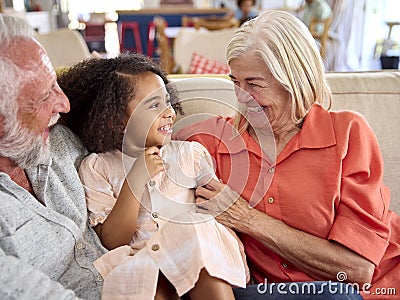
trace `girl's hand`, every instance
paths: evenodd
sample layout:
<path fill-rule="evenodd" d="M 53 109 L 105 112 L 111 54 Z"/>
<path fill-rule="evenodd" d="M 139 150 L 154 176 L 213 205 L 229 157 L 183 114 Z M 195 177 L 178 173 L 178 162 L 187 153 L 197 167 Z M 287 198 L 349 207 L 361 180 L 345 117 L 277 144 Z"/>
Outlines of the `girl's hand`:
<path fill-rule="evenodd" d="M 153 147 L 146 148 L 137 158 L 126 177 L 126 179 L 132 191 L 138 200 L 142 198 L 141 197 L 147 183 L 159 173 L 163 171 L 168 168 L 168 164 L 164 163 L 162 159 L 159 155 L 160 151 L 156 146 L 151 146 Z"/>
<path fill-rule="evenodd" d="M 149 178 L 150 179 L 154 178 L 157 174 L 163 171 L 168 168 L 168 164 L 163 162 L 163 161 L 159 154 L 160 154 L 160 150 L 156 146 L 152 146 L 150 147 L 145 149 L 145 150 L 140 156 L 139 154 L 138 160 L 143 154 L 144 158 L 146 167 Z"/>

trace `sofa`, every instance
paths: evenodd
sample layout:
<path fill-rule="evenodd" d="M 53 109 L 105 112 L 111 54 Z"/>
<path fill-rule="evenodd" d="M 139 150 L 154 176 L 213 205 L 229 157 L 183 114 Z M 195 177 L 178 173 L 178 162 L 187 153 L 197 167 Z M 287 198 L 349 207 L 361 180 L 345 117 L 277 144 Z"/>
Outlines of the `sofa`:
<path fill-rule="evenodd" d="M 385 166 L 384 173 L 384 181 L 391 191 L 391 204 L 390 208 L 400 214 L 400 115 L 400 71 L 392 70 L 360 72 L 328 72 L 327 76 L 333 95 L 332 110 L 354 110 L 364 115 L 375 132 L 382 151 Z M 168 76 L 175 85 L 180 95 L 185 115 L 178 117 L 173 129 L 177 130 L 187 124 L 207 118 L 213 115 L 230 115 L 235 112 L 236 104 L 236 98 L 233 90 L 233 86 L 227 75 L 188 75 L 182 74 Z"/>

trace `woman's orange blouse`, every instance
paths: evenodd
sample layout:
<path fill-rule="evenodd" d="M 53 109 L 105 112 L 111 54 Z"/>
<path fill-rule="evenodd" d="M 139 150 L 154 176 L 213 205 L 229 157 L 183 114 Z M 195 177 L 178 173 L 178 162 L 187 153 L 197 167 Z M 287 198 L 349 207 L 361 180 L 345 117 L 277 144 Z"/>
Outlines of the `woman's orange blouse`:
<path fill-rule="evenodd" d="M 329 112 L 319 105 L 314 105 L 305 119 L 302 128 L 287 144 L 275 160 L 263 155 L 260 147 L 247 132 L 232 138 L 233 119 L 229 118 L 216 117 L 187 127 L 175 134 L 174 138 L 197 141 L 204 145 L 215 159 L 218 178 L 238 192 L 257 209 L 293 227 L 318 237 L 338 242 L 374 263 L 376 267 L 373 278 L 373 287 L 396 287 L 400 294 L 400 217 L 388 210 L 390 201 L 390 192 L 383 183 L 383 160 L 375 134 L 362 115 L 349 111 Z M 241 234 L 241 238 L 244 244 L 253 278 L 258 282 L 285 282 L 312 281 L 316 280 L 271 251 L 249 235 Z"/>

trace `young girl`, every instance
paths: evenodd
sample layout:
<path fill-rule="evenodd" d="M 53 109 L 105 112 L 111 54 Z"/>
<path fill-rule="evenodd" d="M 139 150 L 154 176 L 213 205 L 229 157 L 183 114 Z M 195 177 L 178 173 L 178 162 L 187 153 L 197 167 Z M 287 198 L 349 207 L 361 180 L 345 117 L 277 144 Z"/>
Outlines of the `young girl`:
<path fill-rule="evenodd" d="M 240 252 L 241 245 L 232 233 L 210 216 L 194 212 L 194 189 L 214 176 L 211 160 L 207 151 L 199 143 L 171 141 L 172 126 L 176 117 L 171 101 L 177 101 L 176 91 L 166 86 L 168 80 L 157 64 L 140 54 L 124 54 L 114 59 L 91 59 L 78 64 L 60 74 L 59 79 L 60 86 L 71 101 L 71 112 L 63 116 L 64 121 L 80 138 L 91 154 L 84 159 L 79 171 L 85 190 L 91 223 L 104 245 L 111 251 L 96 261 L 95 265 L 104 278 L 103 299 L 172 299 L 187 293 L 193 299 L 234 299 L 231 285 L 245 287 L 246 279 L 244 254 Z M 181 113 L 181 107 L 176 103 L 176 107 Z"/>

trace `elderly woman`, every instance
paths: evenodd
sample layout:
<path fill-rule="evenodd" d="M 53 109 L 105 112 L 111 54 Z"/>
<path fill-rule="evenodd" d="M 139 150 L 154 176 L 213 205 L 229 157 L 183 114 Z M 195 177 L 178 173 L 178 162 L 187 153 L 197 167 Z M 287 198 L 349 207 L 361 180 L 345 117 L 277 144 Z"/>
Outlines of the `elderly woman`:
<path fill-rule="evenodd" d="M 200 210 L 215 212 L 218 221 L 238 232 L 244 244 L 252 276 L 256 283 L 272 282 L 341 281 L 357 285 L 365 298 L 383 288 L 400 288 L 400 253 L 399 236 L 400 218 L 388 209 L 391 195 L 383 182 L 383 161 L 376 137 L 364 118 L 360 115 L 349 111 L 330 112 L 321 105 L 325 100 L 330 108 L 331 93 L 325 78 L 323 64 L 314 40 L 303 23 L 287 12 L 268 11 L 240 27 L 227 47 L 227 60 L 238 100 L 245 111 L 233 118 L 216 117 L 185 128 L 176 134 L 174 138 L 194 140 L 204 144 L 215 160 L 218 176 L 223 183 L 215 181 L 196 190 Z M 222 209 L 234 201 L 228 209 Z"/>

